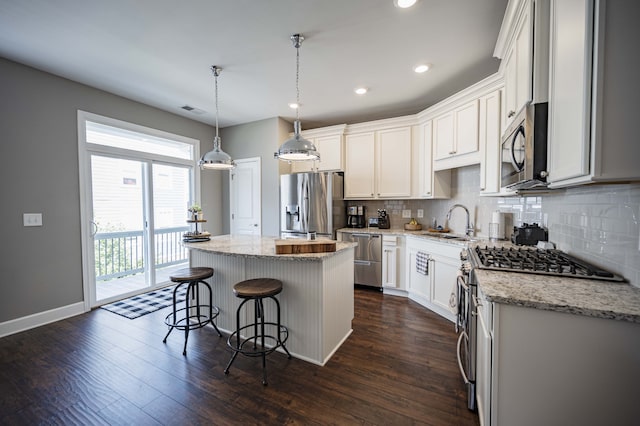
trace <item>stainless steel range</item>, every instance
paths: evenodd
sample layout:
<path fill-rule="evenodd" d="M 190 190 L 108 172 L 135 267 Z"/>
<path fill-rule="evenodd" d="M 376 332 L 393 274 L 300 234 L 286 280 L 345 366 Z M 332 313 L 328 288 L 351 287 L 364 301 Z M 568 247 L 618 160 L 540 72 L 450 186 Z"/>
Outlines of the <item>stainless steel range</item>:
<path fill-rule="evenodd" d="M 469 250 L 469 259 L 473 268 L 496 270 L 502 271 L 530 273 L 570 277 L 617 281 L 624 281 L 624 278 L 584 261 L 569 255 L 559 250 L 527 248 L 476 246 Z"/>
<path fill-rule="evenodd" d="M 476 406 L 475 393 L 476 361 L 477 309 L 477 282 L 474 269 L 486 269 L 506 272 L 527 273 L 568 277 L 579 279 L 591 279 L 615 282 L 622 282 L 625 278 L 569 255 L 559 250 L 515 247 L 504 247 L 476 246 L 463 251 L 461 255 L 462 263 L 461 272 L 457 282 L 457 311 L 456 330 L 459 334 L 457 353 L 459 367 L 468 392 L 468 408 L 474 411 Z"/>

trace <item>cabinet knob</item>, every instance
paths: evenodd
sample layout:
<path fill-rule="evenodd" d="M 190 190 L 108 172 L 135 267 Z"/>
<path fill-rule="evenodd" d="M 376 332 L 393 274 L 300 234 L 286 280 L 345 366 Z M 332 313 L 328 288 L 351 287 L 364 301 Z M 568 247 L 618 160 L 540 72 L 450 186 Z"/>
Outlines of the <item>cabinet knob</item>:
<path fill-rule="evenodd" d="M 514 116 L 515 116 L 515 111 L 511 110 L 507 115 L 508 118 L 510 118 Z"/>

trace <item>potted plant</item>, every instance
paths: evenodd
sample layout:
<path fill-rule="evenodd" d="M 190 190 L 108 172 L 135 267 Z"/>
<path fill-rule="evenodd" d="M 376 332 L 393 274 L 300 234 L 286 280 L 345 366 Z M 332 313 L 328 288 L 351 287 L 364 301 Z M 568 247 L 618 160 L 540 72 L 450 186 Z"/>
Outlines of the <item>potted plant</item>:
<path fill-rule="evenodd" d="M 201 207 L 197 204 L 192 204 L 188 209 L 188 210 L 191 214 L 192 221 L 193 220 L 198 220 L 200 215 L 202 211 Z"/>

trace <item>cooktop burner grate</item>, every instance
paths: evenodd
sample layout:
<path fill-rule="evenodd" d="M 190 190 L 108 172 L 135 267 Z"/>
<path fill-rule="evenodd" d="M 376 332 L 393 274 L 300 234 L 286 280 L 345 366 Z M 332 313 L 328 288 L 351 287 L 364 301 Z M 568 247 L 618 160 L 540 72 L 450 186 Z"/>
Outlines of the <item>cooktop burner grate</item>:
<path fill-rule="evenodd" d="M 583 278 L 597 279 L 613 281 L 624 281 L 624 278 L 569 255 L 559 250 L 519 248 L 491 247 L 487 246 L 483 247 L 477 246 L 470 252 L 473 266 L 477 268 L 517 272 L 532 273 Z"/>

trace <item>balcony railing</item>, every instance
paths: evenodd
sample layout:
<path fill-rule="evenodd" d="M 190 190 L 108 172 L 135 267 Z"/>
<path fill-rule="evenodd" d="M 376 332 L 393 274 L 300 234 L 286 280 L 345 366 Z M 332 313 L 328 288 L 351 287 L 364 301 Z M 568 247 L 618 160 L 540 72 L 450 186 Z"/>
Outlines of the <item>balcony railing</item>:
<path fill-rule="evenodd" d="M 96 280 L 105 280 L 133 275 L 145 271 L 144 254 L 144 241 L 143 230 L 137 231 L 96 233 L 94 237 Z M 155 249 L 155 267 L 161 267 L 168 266 L 185 262 L 188 258 L 188 251 L 180 244 L 184 233 L 188 230 L 188 226 L 158 229 L 156 230 L 154 239 Z"/>

